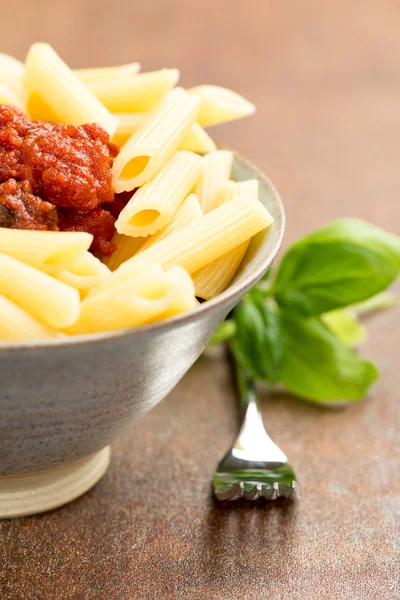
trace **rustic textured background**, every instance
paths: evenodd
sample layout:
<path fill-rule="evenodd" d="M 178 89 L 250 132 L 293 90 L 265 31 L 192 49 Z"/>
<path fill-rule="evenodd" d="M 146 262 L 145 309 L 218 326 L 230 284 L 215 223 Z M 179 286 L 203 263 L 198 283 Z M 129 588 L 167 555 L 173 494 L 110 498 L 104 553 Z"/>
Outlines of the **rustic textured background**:
<path fill-rule="evenodd" d="M 399 582 L 399 483 L 399 449 L 394 440 L 399 421 L 398 395 L 399 311 L 392 311 L 370 320 L 370 340 L 362 349 L 380 364 L 382 379 L 365 402 L 343 410 L 325 410 L 285 396 L 263 397 L 263 414 L 269 428 L 296 465 L 306 495 L 297 507 L 280 504 L 227 507 L 214 504 L 209 486 L 213 468 L 236 432 L 234 395 L 228 369 L 222 359 L 201 359 L 173 393 L 113 447 L 113 460 L 108 474 L 90 493 L 65 508 L 42 516 L 0 523 L 0 582 L 2 600 L 49 599 L 242 599 L 393 600 L 400 597 Z M 400 66 L 399 5 L 397 0 L 338 0 L 329 3 L 318 0 L 214 0 L 80 1 L 57 2 L 20 0 L 12 6 L 1 0 L 1 50 L 23 58 L 31 41 L 48 40 L 72 66 L 111 64 L 138 59 L 146 69 L 175 65 L 183 70 L 183 84 L 218 83 L 241 91 L 259 106 L 258 114 L 251 120 L 215 129 L 215 137 L 241 151 L 267 172 L 281 192 L 288 215 L 287 242 L 336 216 L 360 216 L 399 233 L 400 229 Z"/>

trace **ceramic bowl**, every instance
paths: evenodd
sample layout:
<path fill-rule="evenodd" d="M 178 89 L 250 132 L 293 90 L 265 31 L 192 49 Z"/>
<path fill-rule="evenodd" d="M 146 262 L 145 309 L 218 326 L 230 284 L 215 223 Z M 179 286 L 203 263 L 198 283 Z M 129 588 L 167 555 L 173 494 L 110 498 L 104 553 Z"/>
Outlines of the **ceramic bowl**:
<path fill-rule="evenodd" d="M 158 323 L 133 329 L 58 340 L 21 343 L 0 343 L 0 517 L 28 514 L 57 506 L 76 497 L 91 487 L 105 472 L 109 459 L 109 445 L 127 425 L 147 412 L 169 393 L 205 349 L 216 329 L 228 313 L 260 278 L 271 264 L 281 244 L 284 230 L 284 212 L 279 196 L 267 178 L 249 162 L 236 155 L 232 178 L 239 181 L 257 177 L 259 181 L 260 198 L 275 219 L 270 228 L 253 239 L 239 272 L 227 290 L 194 310 Z"/>

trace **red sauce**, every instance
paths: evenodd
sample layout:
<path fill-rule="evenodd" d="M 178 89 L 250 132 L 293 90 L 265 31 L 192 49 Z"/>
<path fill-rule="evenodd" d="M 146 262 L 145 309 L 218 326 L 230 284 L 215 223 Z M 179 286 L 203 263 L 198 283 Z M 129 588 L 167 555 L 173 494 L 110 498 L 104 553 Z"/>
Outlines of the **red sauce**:
<path fill-rule="evenodd" d="M 113 214 L 117 217 L 124 204 L 114 194 L 112 186 L 112 164 L 119 151 L 117 145 L 111 142 L 108 133 L 95 123 L 76 126 L 29 121 L 16 107 L 0 105 L 0 182 L 15 181 L 6 191 L 7 202 L 3 193 L 2 223 L 10 222 L 13 227 L 35 229 L 56 229 L 57 214 L 53 207 L 58 207 L 58 226 L 61 230 L 86 231 L 95 235 L 92 248 L 108 255 L 115 251 L 115 246 L 109 242 L 115 232 Z M 16 181 L 25 182 L 26 186 L 15 186 Z M 110 211 L 103 210 L 100 205 L 110 206 Z M 43 218 L 49 203 L 48 218 Z"/>
<path fill-rule="evenodd" d="M 5 182 L 0 184 L 0 227 L 20 229 L 58 230 L 57 223 L 57 211 L 54 205 L 32 194 L 32 189 L 30 183 L 26 181 L 19 182 L 14 179 L 10 179 Z"/>
<path fill-rule="evenodd" d="M 100 207 L 94 209 L 86 211 L 62 208 L 58 208 L 58 222 L 60 230 L 65 231 L 83 231 L 93 234 L 94 239 L 90 250 L 98 251 L 107 256 L 111 255 L 117 248 L 111 241 L 115 232 L 114 224 L 116 219 L 106 210 Z"/>

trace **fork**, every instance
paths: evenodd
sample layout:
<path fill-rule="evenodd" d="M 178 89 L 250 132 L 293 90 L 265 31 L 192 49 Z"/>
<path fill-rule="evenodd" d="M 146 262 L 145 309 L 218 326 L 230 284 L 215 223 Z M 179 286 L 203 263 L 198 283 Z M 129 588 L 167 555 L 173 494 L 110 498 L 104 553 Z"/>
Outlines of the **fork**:
<path fill-rule="evenodd" d="M 238 435 L 232 447 L 220 462 L 213 476 L 213 487 L 215 496 L 219 500 L 237 500 L 241 498 L 248 500 L 256 500 L 263 497 L 268 500 L 274 500 L 280 497 L 286 497 L 294 500 L 300 498 L 300 490 L 295 473 L 286 456 L 283 452 L 269 437 L 264 427 L 258 404 L 254 381 L 246 369 L 232 356 L 235 365 L 237 385 L 239 393 L 242 415 L 242 424 Z"/>

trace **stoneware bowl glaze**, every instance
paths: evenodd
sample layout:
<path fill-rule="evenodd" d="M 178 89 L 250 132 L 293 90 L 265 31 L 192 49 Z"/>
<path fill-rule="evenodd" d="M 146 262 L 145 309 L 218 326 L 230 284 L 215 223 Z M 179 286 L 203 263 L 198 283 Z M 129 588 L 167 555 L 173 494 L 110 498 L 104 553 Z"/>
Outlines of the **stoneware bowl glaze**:
<path fill-rule="evenodd" d="M 284 211 L 277 192 L 265 176 L 247 161 L 236 155 L 232 178 L 239 181 L 254 178 L 259 180 L 260 198 L 275 219 L 272 226 L 253 240 L 238 274 L 228 289 L 214 299 L 189 312 L 158 323 L 133 329 L 53 341 L 21 343 L 0 343 L 0 517 L 30 514 L 59 506 L 85 492 L 104 474 L 109 462 L 109 445 L 127 425 L 148 411 L 168 394 L 205 349 L 215 330 L 248 289 L 256 283 L 271 264 L 281 244 L 284 230 Z"/>

